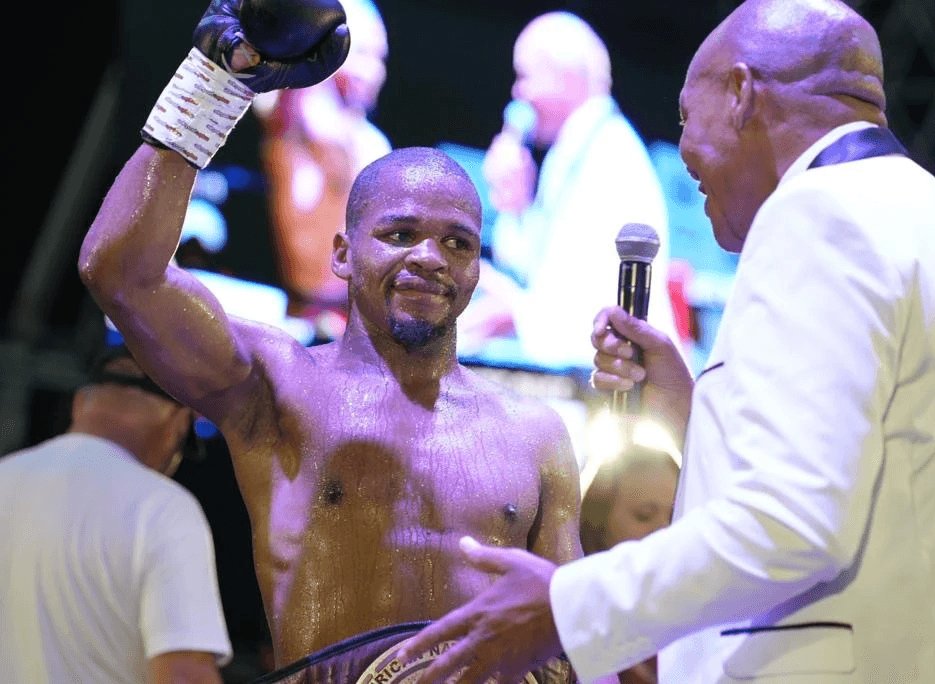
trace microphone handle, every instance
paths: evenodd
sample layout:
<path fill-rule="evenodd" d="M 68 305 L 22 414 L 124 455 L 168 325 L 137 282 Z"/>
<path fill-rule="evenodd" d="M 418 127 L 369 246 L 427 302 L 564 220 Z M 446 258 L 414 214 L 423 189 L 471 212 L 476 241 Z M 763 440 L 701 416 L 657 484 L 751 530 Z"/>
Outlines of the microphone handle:
<path fill-rule="evenodd" d="M 642 320 L 647 319 L 651 279 L 651 264 L 643 261 L 622 260 L 620 264 L 618 287 L 618 305 L 631 315 Z M 641 385 L 637 384 L 628 392 L 613 391 L 611 410 L 638 416 L 641 406 Z M 631 343 L 634 352 L 632 360 L 638 364 L 642 364 L 642 350 L 636 345 Z"/>

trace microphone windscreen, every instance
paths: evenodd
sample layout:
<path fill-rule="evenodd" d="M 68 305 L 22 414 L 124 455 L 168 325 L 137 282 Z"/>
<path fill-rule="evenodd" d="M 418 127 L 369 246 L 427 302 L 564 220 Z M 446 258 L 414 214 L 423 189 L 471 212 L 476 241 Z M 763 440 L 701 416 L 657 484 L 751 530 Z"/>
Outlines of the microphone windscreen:
<path fill-rule="evenodd" d="M 504 126 L 504 130 L 508 130 L 512 132 L 520 139 L 525 140 L 532 132 L 536 125 L 537 117 L 535 110 L 529 103 L 521 100 L 512 100 L 506 107 L 503 114 Z"/>
<path fill-rule="evenodd" d="M 660 242 L 657 232 L 650 225 L 639 223 L 628 223 L 623 226 L 618 233 L 615 242 L 618 255 L 621 260 L 650 263 L 658 253 Z"/>

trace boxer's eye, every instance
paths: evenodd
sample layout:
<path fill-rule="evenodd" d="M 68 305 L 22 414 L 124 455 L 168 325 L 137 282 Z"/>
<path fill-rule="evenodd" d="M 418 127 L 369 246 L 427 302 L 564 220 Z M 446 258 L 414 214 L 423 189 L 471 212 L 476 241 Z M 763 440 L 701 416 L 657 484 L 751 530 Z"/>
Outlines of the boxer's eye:
<path fill-rule="evenodd" d="M 414 235 L 413 231 L 407 230 L 395 230 L 385 235 L 383 239 L 393 244 L 411 244 L 414 239 Z"/>
<path fill-rule="evenodd" d="M 456 237 L 450 237 L 445 240 L 445 244 L 450 248 L 456 250 L 466 250 L 471 249 L 472 245 L 466 240 L 462 238 Z"/>

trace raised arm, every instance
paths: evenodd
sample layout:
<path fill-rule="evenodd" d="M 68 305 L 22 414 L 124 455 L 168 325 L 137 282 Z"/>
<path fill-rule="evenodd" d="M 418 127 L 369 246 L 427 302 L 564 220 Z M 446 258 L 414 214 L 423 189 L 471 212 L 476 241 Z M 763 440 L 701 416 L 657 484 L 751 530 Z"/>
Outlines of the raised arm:
<path fill-rule="evenodd" d="M 143 130 L 145 142 L 124 166 L 106 197 L 82 245 L 79 264 L 81 277 L 104 312 L 111 318 L 146 371 L 174 396 L 213 417 L 233 387 L 243 387 L 251 376 L 252 356 L 249 345 L 212 295 L 195 278 L 170 264 L 178 243 L 197 169 L 206 167 L 257 93 L 285 87 L 306 87 L 327 78 L 345 60 L 349 44 L 343 10 L 337 0 L 289 0 L 268 8 L 266 0 L 214 0 L 195 29 L 193 48 L 157 102 Z M 276 55 L 282 62 L 264 56 Z"/>
<path fill-rule="evenodd" d="M 215 298 L 193 276 L 169 264 L 177 246 L 196 171 L 178 152 L 143 144 L 125 165 L 107 195 L 82 245 L 79 264 L 80 275 L 99 305 L 119 329 L 141 364 L 161 385 L 182 401 L 199 408 L 201 398 L 244 381 L 250 370 L 249 354 L 238 342 L 234 328 Z"/>

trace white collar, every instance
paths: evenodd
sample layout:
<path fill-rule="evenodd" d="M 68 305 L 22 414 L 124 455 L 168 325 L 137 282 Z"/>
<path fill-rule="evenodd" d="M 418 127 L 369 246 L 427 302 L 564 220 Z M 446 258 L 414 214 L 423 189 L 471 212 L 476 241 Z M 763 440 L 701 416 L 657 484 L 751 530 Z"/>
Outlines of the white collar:
<path fill-rule="evenodd" d="M 552 149 L 567 147 L 571 149 L 577 149 L 585 143 L 595 125 L 608 115 L 616 108 L 616 104 L 610 95 L 598 95 L 589 98 L 570 114 L 560 128 Z"/>
<path fill-rule="evenodd" d="M 92 451 L 96 454 L 112 457 L 138 465 L 142 465 L 137 458 L 122 446 L 110 440 L 87 433 L 75 432 L 70 432 L 57 436 L 54 440 L 65 445 L 71 451 L 78 453 Z"/>
<path fill-rule="evenodd" d="M 831 130 L 814 143 L 799 156 L 786 171 L 780 179 L 777 187 L 807 170 L 809 166 L 822 150 L 848 133 L 876 126 L 866 121 L 858 121 L 839 126 Z"/>

